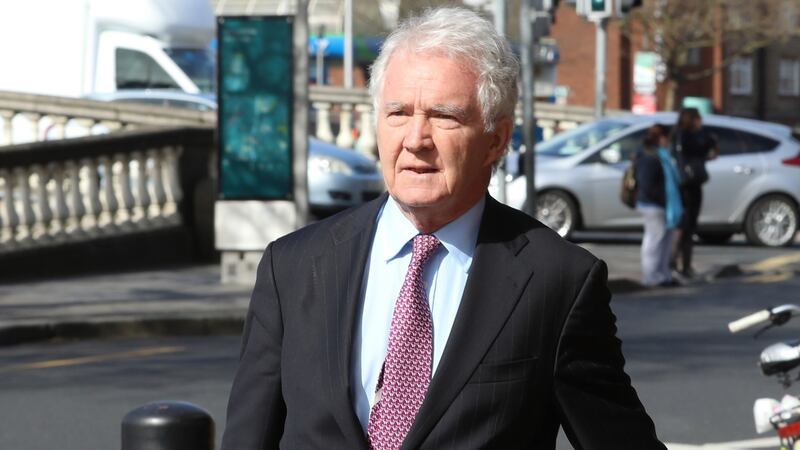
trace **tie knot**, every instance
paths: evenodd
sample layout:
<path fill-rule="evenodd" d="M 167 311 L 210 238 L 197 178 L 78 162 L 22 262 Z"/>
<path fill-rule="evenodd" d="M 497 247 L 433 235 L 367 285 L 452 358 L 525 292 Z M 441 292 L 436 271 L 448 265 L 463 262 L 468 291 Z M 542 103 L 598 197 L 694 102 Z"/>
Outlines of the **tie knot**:
<path fill-rule="evenodd" d="M 433 234 L 419 234 L 413 238 L 412 249 L 412 260 L 416 261 L 418 264 L 423 265 L 440 245 L 440 241 Z"/>

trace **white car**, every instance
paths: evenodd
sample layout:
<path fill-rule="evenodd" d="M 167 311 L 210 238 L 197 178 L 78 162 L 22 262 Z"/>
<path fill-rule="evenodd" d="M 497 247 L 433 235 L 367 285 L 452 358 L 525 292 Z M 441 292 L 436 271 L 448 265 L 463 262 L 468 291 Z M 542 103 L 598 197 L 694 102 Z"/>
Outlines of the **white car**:
<path fill-rule="evenodd" d="M 798 227 L 798 206 L 800 202 L 800 142 L 793 137 L 789 127 L 773 123 L 723 116 L 709 115 L 704 117 L 704 127 L 718 139 L 721 156 L 706 163 L 711 180 L 703 186 L 703 202 L 700 214 L 698 234 L 705 241 L 716 243 L 726 242 L 735 232 L 744 232 L 751 243 L 768 246 L 784 246 L 793 244 Z M 559 134 L 536 146 L 536 191 L 537 217 L 564 237 L 576 230 L 621 230 L 641 228 L 642 220 L 637 212 L 625 206 L 618 198 L 622 175 L 631 158 L 641 147 L 646 130 L 656 122 L 671 127 L 676 121 L 677 113 L 659 113 L 651 116 L 631 115 L 605 118 Z M 526 199 L 526 177 L 519 176 L 507 185 L 507 204 L 521 209 Z"/>

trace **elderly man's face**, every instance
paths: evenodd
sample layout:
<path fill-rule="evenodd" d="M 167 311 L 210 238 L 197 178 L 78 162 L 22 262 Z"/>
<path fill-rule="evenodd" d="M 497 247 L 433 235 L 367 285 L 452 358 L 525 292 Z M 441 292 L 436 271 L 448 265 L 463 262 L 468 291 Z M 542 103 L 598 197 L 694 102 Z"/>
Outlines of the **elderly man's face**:
<path fill-rule="evenodd" d="M 484 195 L 491 175 L 491 166 L 504 151 L 510 129 L 510 120 L 504 121 L 491 133 L 485 132 L 477 96 L 477 77 L 463 62 L 442 56 L 416 55 L 406 51 L 399 51 L 391 59 L 386 70 L 377 121 L 378 146 L 383 173 L 389 192 L 404 209 L 414 211 L 424 208 L 436 208 L 435 213 L 451 220 L 466 211 Z"/>

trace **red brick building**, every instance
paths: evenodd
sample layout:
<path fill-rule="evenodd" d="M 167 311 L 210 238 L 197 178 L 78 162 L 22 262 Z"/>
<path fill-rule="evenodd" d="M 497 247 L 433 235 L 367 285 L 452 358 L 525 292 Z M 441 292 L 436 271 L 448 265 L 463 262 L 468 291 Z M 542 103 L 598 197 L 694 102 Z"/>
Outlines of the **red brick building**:
<path fill-rule="evenodd" d="M 676 87 L 675 108 L 679 107 L 683 98 L 689 96 L 710 98 L 716 113 L 755 118 L 784 123 L 796 127 L 800 126 L 800 40 L 796 39 L 766 47 L 751 55 L 741 58 L 710 76 L 692 81 L 687 81 Z M 559 49 L 560 59 L 557 67 L 556 84 L 567 89 L 566 104 L 592 106 L 595 98 L 595 25 L 576 14 L 573 2 L 561 2 L 556 14 L 556 22 L 550 31 Z M 606 108 L 631 110 L 633 98 L 633 68 L 636 52 L 643 50 L 641 39 L 634 35 L 630 39 L 621 32 L 618 21 L 611 20 L 607 27 Z M 721 65 L 725 49 L 718 45 L 691 52 L 686 71 L 695 72 Z M 656 95 L 658 110 L 664 110 L 666 103 L 664 85 L 659 85 Z"/>

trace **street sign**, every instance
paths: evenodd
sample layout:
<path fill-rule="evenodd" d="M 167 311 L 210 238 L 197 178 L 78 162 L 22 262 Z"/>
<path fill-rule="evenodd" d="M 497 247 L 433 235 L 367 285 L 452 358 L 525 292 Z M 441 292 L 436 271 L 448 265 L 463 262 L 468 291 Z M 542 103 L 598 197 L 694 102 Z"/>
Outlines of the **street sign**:
<path fill-rule="evenodd" d="M 226 200 L 293 200 L 293 76 L 294 72 L 293 47 L 293 18 L 288 16 L 218 17 L 219 49 L 219 114 L 220 177 L 219 196 Z"/>

